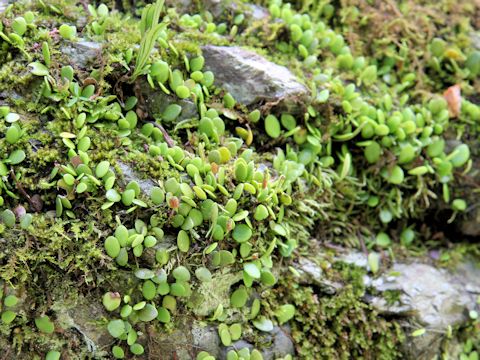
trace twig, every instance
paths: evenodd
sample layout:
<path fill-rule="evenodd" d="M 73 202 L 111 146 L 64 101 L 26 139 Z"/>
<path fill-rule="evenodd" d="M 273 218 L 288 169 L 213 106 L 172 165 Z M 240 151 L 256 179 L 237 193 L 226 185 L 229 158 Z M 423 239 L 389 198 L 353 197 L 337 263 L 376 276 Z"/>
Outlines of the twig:
<path fill-rule="evenodd" d="M 18 180 L 13 170 L 14 169 L 10 169 L 10 174 L 15 183 L 16 187 L 19 191 L 27 200 L 33 211 L 37 212 L 41 210 L 38 205 L 35 201 L 34 202 L 30 196 L 25 190 L 22 185 Z"/>
<path fill-rule="evenodd" d="M 156 127 L 161 131 L 165 139 L 165 140 L 169 147 L 173 147 L 175 146 L 174 142 L 162 125 L 157 123 L 153 121 L 149 121 L 149 123 L 153 124 Z"/>

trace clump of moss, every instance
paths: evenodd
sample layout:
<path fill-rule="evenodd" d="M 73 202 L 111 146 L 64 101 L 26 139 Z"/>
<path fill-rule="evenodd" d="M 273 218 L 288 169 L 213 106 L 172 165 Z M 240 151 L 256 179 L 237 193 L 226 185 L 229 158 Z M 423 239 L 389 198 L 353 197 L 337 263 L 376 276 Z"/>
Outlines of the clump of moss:
<path fill-rule="evenodd" d="M 365 290 L 362 282 L 363 270 L 349 266 L 336 264 L 336 268 L 329 271 L 328 276 L 344 283 L 333 295 L 324 293 L 316 286 L 300 284 L 288 275 L 282 278 L 274 292 L 275 296 L 270 296 L 266 300 L 270 308 L 275 309 L 277 305 L 273 299 L 277 296 L 283 300 L 295 305 L 297 311 L 290 324 L 294 341 L 299 358 L 304 359 L 320 358 L 325 359 L 350 359 L 354 358 L 371 359 L 377 359 L 380 353 L 382 359 L 401 359 L 402 355 L 399 349 L 405 338 L 400 325 L 394 321 L 382 317 L 369 305 L 362 301 Z"/>
<path fill-rule="evenodd" d="M 245 329 L 267 331 L 290 320 L 299 358 L 353 358 L 398 357 L 402 334 L 397 323 L 381 317 L 363 301 L 362 271 L 347 267 L 337 267 L 327 273 L 344 285 L 334 294 L 323 294 L 314 286 L 302 285 L 283 271 L 293 257 L 313 252 L 321 241 L 332 241 L 347 246 L 389 247 L 406 222 L 422 220 L 433 199 L 442 197 L 445 204 L 451 203 L 455 215 L 468 205 L 457 197 L 457 184 L 473 166 L 468 145 L 462 144 L 452 151 L 444 143 L 455 136 L 463 142 L 477 135 L 480 107 L 463 98 L 462 111 L 451 115 L 451 104 L 435 93 L 457 81 L 468 96 L 478 85 L 475 59 L 479 56 L 463 38 L 471 27 L 458 21 L 457 15 L 472 13 L 463 1 L 451 24 L 459 25 L 458 36 L 447 37 L 449 43 L 459 42 L 457 50 L 434 38 L 446 35 L 417 10 L 418 27 L 432 30 L 417 43 L 406 15 L 417 9 L 436 8 L 430 3 L 412 9 L 410 0 L 398 5 L 403 17 L 392 21 L 392 10 L 383 18 L 388 27 L 374 26 L 379 32 L 365 33 L 364 23 L 379 24 L 375 6 L 357 1 L 331 2 L 266 0 L 264 18 L 251 22 L 243 13 L 250 3 L 220 2 L 222 13 L 217 19 L 206 2 L 196 1 L 188 9 L 199 13 L 181 14 L 180 7 L 164 9 L 160 0 L 153 6 L 126 0 L 83 6 L 74 0 L 57 0 L 44 3 L 16 2 L 3 17 L 0 80 L 2 102 L 0 132 L 10 131 L 10 136 L 0 136 L 0 170 L 1 244 L 0 277 L 10 285 L 28 289 L 28 306 L 18 317 L 1 327 L 2 335 L 11 338 L 17 352 L 32 357 L 58 346 L 84 350 L 77 338 L 60 332 L 62 305 L 51 299 L 69 290 L 73 298 L 94 294 L 91 303 L 99 305 L 105 297 L 110 317 L 99 322 L 115 340 L 109 339 L 109 350 L 120 359 L 125 351 L 138 356 L 149 350 L 142 335 L 150 325 L 172 331 L 179 318 L 193 314 L 217 325 L 225 347 L 237 338 L 240 318 Z M 260 104 L 252 111 L 214 84 L 215 73 L 204 69 L 202 44 L 247 46 L 292 70 L 309 89 L 311 97 L 294 116 Z M 88 68 L 70 67 L 61 47 L 73 45 L 81 38 L 100 42 L 103 50 Z M 172 103 L 158 116 L 148 113 L 142 86 L 170 96 Z M 150 193 L 141 192 L 139 181 L 121 181 L 124 162 L 155 186 Z M 50 339 L 35 331 L 36 318 L 50 316 L 59 331 Z M 186 99 L 198 110 L 198 118 L 177 120 Z M 392 45 L 382 42 L 389 33 L 392 38 L 405 37 L 405 42 Z M 377 233 L 384 232 L 383 243 L 369 241 Z M 23 221 L 25 208 L 37 214 Z M 408 247 L 414 235 L 401 243 Z M 365 35 L 364 42 L 351 34 Z M 452 10 L 448 0 L 441 5 Z M 260 293 L 264 306 L 255 298 Z M 359 10 L 369 13 L 362 19 Z"/>

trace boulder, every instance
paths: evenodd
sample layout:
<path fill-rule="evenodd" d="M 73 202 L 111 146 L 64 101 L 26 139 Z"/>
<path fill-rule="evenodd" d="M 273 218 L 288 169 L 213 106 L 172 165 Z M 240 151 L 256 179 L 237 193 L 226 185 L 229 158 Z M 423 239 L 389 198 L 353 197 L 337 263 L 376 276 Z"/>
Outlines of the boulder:
<path fill-rule="evenodd" d="M 254 52 L 240 47 L 218 46 L 207 45 L 201 48 L 205 59 L 205 69 L 213 72 L 215 76 L 215 84 L 229 92 L 239 102 L 245 105 L 263 105 L 267 107 L 276 106 L 287 111 L 296 113 L 309 98 L 309 91 L 287 68 L 274 63 Z"/>

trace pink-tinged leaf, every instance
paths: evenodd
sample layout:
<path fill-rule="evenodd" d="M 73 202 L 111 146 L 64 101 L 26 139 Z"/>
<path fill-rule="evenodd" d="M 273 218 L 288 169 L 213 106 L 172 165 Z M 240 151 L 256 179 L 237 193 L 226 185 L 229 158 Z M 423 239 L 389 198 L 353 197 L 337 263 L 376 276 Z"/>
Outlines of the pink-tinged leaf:
<path fill-rule="evenodd" d="M 451 117 L 457 117 L 460 115 L 461 109 L 461 91 L 460 86 L 457 84 L 450 87 L 445 91 L 443 95 L 448 104 L 448 106 L 449 112 Z"/>

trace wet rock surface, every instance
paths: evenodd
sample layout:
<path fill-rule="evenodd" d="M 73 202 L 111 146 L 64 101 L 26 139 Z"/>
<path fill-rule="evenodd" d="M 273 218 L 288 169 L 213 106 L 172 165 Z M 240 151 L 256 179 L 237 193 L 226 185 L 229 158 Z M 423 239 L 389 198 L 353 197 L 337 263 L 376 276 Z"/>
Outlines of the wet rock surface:
<path fill-rule="evenodd" d="M 302 84 L 297 79 L 288 69 L 271 62 L 254 52 L 240 47 L 214 46 L 209 45 L 202 48 L 203 55 L 205 59 L 205 69 L 215 72 L 215 84 L 229 91 L 237 101 L 245 105 L 261 104 L 272 107 L 278 106 L 292 112 L 301 108 L 302 104 L 308 99 L 308 89 Z"/>

